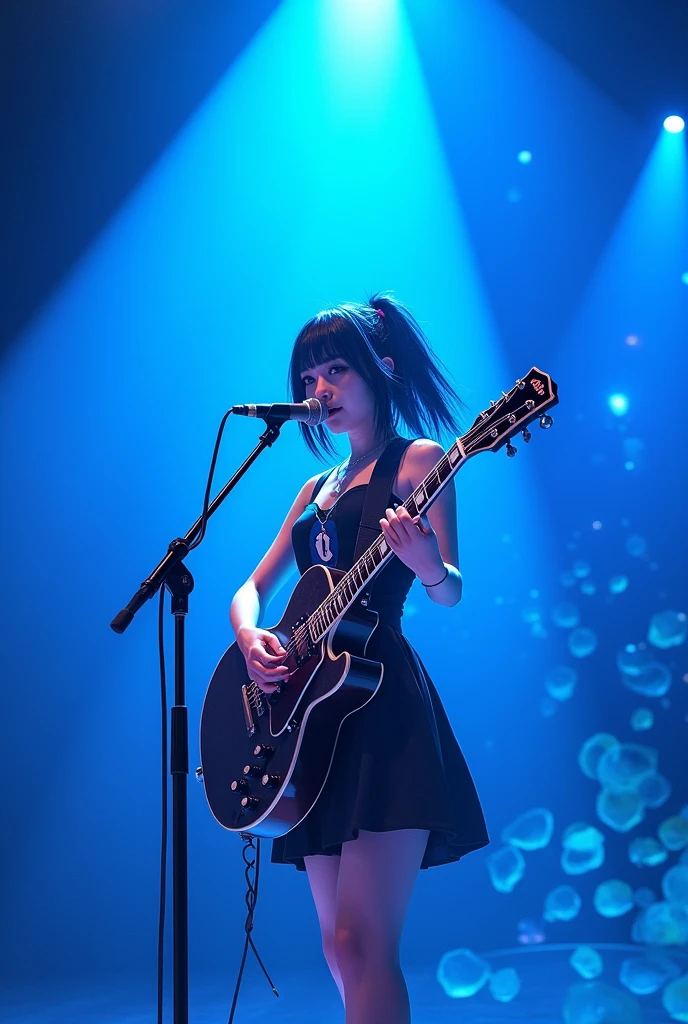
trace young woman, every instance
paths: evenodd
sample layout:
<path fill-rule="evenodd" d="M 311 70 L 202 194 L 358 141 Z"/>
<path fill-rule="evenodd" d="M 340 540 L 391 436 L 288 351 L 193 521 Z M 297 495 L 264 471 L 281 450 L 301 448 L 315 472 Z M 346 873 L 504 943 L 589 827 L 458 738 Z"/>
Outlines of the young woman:
<path fill-rule="evenodd" d="M 336 453 L 329 435 L 347 435 L 351 454 L 339 465 L 305 482 L 271 547 L 232 601 L 231 620 L 250 675 L 265 693 L 272 693 L 288 676 L 279 639 L 259 626 L 263 608 L 297 563 L 301 573 L 317 562 L 344 570 L 350 568 L 370 477 L 389 499 L 379 527 L 395 555 L 374 579 L 370 606 L 380 617 L 365 654 L 385 666 L 380 688 L 366 705 L 344 719 L 326 784 L 314 807 L 300 824 L 272 844 L 272 860 L 307 871 L 322 932 L 324 954 L 345 1003 L 347 1024 L 406 1024 L 410 1019 L 408 994 L 399 963 L 399 946 L 404 918 L 419 869 L 451 862 L 490 842 L 476 790 L 433 683 L 400 629 L 404 600 L 416 576 L 432 601 L 451 607 L 461 599 L 454 484 L 452 480 L 424 518 L 412 518 L 401 505 L 444 454 L 441 446 L 421 435 L 455 428 L 454 410 L 461 402 L 442 374 L 415 319 L 403 305 L 389 296 L 375 295 L 368 304 L 345 304 L 317 314 L 298 334 L 291 357 L 290 378 L 293 401 L 316 397 L 329 408 L 325 427 L 302 427 L 307 446 L 319 456 Z M 447 676 L 455 675 L 452 647 L 446 647 Z M 402 424 L 417 439 L 404 442 L 396 429 Z"/>

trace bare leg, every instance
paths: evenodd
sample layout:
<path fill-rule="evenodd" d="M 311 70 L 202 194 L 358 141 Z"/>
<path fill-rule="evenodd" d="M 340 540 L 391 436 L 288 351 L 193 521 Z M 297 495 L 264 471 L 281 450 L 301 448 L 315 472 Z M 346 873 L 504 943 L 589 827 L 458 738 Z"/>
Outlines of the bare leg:
<path fill-rule="evenodd" d="M 344 987 L 347 1024 L 410 1024 L 410 1007 L 408 993 L 399 960 L 399 946 L 405 916 L 430 833 L 417 828 L 378 833 L 360 830 L 357 840 L 343 843 L 338 882 L 334 942 L 335 954 Z"/>
<path fill-rule="evenodd" d="M 340 993 L 344 1003 L 344 989 L 334 951 L 334 933 L 338 877 L 341 857 L 336 855 L 312 855 L 304 858 L 309 881 L 317 912 L 321 930 L 324 955 Z"/>

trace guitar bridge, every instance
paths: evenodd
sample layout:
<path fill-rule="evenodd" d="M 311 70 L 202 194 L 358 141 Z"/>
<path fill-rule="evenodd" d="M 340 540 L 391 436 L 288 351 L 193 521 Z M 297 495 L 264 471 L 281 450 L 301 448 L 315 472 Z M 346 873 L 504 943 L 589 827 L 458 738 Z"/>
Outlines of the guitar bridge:
<path fill-rule="evenodd" d="M 242 694 L 242 704 L 244 712 L 247 732 L 249 736 L 253 736 L 256 731 L 256 727 L 253 716 L 253 709 L 260 718 L 265 712 L 260 690 L 256 683 L 252 680 L 248 685 L 243 684 L 241 688 Z"/>

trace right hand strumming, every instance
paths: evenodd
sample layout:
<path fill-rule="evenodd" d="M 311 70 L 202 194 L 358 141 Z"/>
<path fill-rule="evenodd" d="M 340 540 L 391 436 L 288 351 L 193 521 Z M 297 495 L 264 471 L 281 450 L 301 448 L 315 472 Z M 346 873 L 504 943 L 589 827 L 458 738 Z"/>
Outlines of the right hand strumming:
<path fill-rule="evenodd" d="M 237 643 L 244 656 L 249 676 L 265 693 L 272 693 L 290 676 L 285 662 L 288 656 L 276 635 L 257 627 L 241 627 L 237 633 Z"/>

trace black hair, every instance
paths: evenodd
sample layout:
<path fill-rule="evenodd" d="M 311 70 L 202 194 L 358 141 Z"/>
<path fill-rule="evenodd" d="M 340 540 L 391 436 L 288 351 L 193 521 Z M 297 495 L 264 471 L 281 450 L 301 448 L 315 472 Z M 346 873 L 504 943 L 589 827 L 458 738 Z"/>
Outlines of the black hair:
<path fill-rule="evenodd" d="M 320 312 L 303 326 L 295 340 L 289 368 L 289 387 L 292 400 L 296 403 L 305 399 L 306 389 L 300 375 L 306 369 L 336 358 L 346 361 L 363 379 L 374 392 L 376 413 L 376 436 L 382 439 L 394 434 L 402 422 L 414 436 L 430 436 L 438 440 L 443 430 L 458 433 L 461 413 L 467 408 L 446 378 L 446 368 L 431 350 L 422 329 L 407 307 L 387 293 L 376 293 L 365 303 L 345 303 Z M 310 427 L 300 423 L 300 428 L 309 449 L 323 461 L 336 450 L 323 426 Z M 381 360 L 387 355 L 395 362 L 393 371 Z"/>

